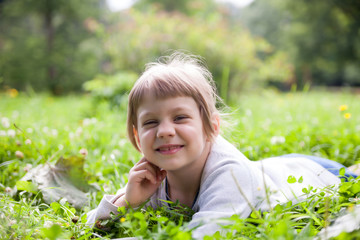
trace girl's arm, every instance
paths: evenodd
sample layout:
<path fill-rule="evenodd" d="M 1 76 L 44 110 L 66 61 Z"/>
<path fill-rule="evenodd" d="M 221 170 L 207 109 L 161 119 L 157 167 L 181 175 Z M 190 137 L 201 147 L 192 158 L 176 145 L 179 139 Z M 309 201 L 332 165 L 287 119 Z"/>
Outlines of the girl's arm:
<path fill-rule="evenodd" d="M 161 170 L 156 166 L 148 161 L 144 157 L 130 170 L 129 174 L 128 183 L 126 189 L 125 194 L 118 198 L 113 204 L 120 207 L 122 206 L 135 208 L 143 203 L 153 195 L 162 182 L 166 176 L 166 170 Z"/>
<path fill-rule="evenodd" d="M 97 221 L 95 220 L 109 219 L 110 217 L 110 213 L 117 214 L 119 214 L 118 210 L 117 212 L 118 207 L 113 204 L 115 200 L 125 194 L 125 188 L 119 190 L 117 194 L 115 195 L 104 195 L 104 196 L 97 207 L 97 208 L 94 209 L 87 213 L 87 224 L 92 225 Z"/>
<path fill-rule="evenodd" d="M 163 180 L 166 176 L 166 171 L 160 169 L 143 158 L 130 170 L 129 175 L 129 179 L 126 187 L 118 191 L 117 195 L 105 195 L 99 204 L 97 208 L 94 209 L 87 214 L 87 224 L 93 224 L 99 219 L 106 219 L 110 218 L 110 213 L 119 214 L 117 208 L 122 206 L 136 208 L 150 198 L 155 192 L 160 185 Z"/>

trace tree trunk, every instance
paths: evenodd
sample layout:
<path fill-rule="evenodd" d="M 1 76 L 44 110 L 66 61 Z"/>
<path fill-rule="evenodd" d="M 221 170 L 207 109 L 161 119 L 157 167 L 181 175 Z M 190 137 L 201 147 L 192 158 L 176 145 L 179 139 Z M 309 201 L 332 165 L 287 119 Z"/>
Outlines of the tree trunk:
<path fill-rule="evenodd" d="M 53 15 L 54 9 L 53 4 L 53 0 L 46 0 L 45 2 L 44 15 L 44 21 L 46 40 L 46 77 L 48 84 L 49 88 L 52 92 L 52 93 L 56 95 L 60 94 L 58 87 L 57 80 L 55 74 L 55 67 L 53 61 L 53 49 L 54 37 L 55 33 L 53 23 Z"/>

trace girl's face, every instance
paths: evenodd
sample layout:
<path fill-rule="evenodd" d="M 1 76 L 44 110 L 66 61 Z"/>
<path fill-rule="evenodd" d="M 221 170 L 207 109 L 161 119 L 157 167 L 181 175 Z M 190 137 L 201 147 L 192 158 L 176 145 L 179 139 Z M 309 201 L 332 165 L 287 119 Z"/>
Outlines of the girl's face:
<path fill-rule="evenodd" d="M 173 171 L 185 169 L 194 165 L 204 164 L 209 153 L 210 149 L 210 143 L 205 133 L 202 120 L 198 106 L 192 97 L 171 97 L 164 99 L 158 99 L 151 95 L 145 97 L 138 109 L 137 114 L 137 119 L 138 123 L 136 137 L 141 150 L 147 160 L 159 167 L 168 171 Z"/>

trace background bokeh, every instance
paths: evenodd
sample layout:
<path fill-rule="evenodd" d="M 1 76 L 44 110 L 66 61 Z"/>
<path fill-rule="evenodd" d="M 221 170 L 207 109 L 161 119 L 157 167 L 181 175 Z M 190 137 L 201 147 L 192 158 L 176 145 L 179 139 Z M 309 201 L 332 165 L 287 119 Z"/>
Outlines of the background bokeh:
<path fill-rule="evenodd" d="M 126 1 L 130 4 L 119 10 L 114 4 L 110 5 L 104 0 L 69 1 L 65 0 L 1 0 L 0 5 L 0 87 L 3 91 L 48 92 L 57 95 L 94 90 L 94 84 L 90 90 L 83 85 L 86 81 L 98 79 L 98 87 L 102 90 L 108 78 L 115 79 L 116 84 L 124 85 L 123 81 L 133 82 L 133 77 L 138 75 L 144 70 L 144 64 L 172 51 L 180 49 L 203 57 L 214 76 L 221 96 L 228 101 L 242 91 L 248 91 L 271 86 L 281 90 L 288 90 L 292 87 L 298 89 L 320 86 L 353 87 L 360 86 L 360 2 L 352 0 L 313 1 L 301 0 L 295 2 L 290 0 L 263 0 L 245 1 L 243 6 L 240 1 L 186 0 L 177 1 L 163 0 L 148 0 Z"/>

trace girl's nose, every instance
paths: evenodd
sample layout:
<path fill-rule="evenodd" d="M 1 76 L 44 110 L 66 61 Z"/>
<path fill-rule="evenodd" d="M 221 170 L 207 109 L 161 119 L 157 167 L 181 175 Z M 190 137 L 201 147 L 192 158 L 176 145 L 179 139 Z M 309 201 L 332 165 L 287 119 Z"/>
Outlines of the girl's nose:
<path fill-rule="evenodd" d="M 158 138 L 162 138 L 171 137 L 175 135 L 175 130 L 172 124 L 167 122 L 162 122 L 158 125 L 157 136 Z"/>

